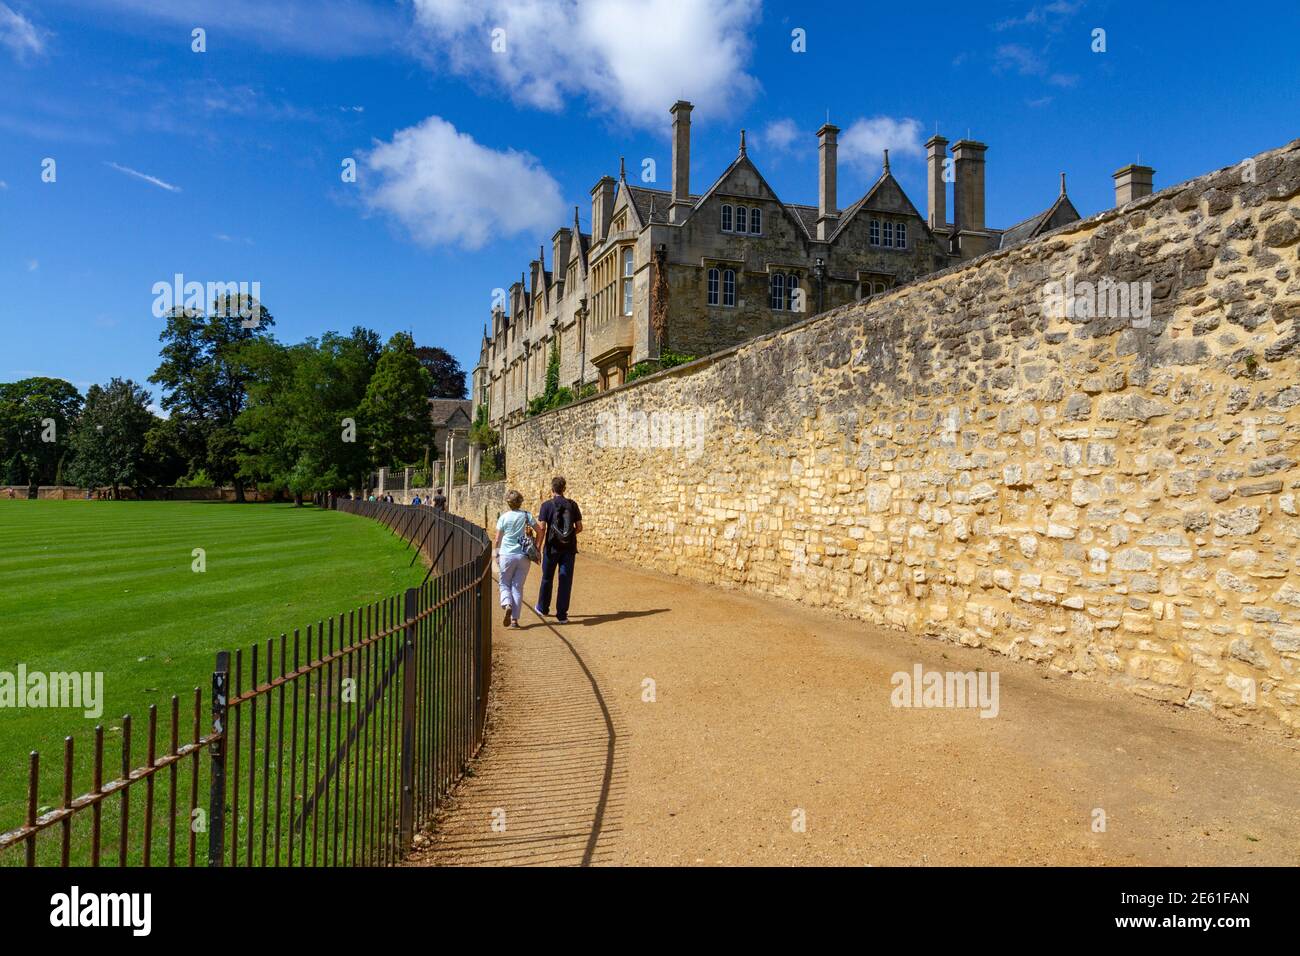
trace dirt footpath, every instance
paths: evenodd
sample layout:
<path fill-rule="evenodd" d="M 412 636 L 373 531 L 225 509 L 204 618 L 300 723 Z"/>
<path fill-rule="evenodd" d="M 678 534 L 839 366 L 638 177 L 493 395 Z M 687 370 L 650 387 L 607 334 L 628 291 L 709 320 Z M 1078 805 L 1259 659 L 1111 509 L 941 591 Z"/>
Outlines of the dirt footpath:
<path fill-rule="evenodd" d="M 983 650 L 953 646 L 584 556 L 579 555 L 571 624 L 555 625 L 527 611 L 520 630 L 495 629 L 498 675 L 491 733 L 475 769 L 412 861 L 417 865 L 746 864 L 935 865 L 939 864 L 1146 865 L 1300 864 L 1300 747 L 1278 738 L 1260 739 L 1207 716 L 1061 677 Z M 927 671 L 998 671 L 998 716 L 985 719 L 974 709 L 899 708 L 891 705 L 891 676 L 919 664 Z M 538 575 L 534 568 L 526 593 L 535 598 Z"/>

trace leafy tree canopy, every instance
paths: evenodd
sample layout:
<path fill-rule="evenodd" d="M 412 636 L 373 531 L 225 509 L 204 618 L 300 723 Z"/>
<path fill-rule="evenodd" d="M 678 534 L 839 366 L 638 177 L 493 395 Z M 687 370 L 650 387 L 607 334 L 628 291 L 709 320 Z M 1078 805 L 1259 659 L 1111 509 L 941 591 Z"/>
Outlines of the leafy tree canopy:
<path fill-rule="evenodd" d="M 165 389 L 161 404 L 179 424 L 177 434 L 184 437 L 191 470 L 204 469 L 216 483 L 234 482 L 237 500 L 243 500 L 243 478 L 240 473 L 239 456 L 244 449 L 234 422 L 245 407 L 249 374 L 244 362 L 244 350 L 253 343 L 268 339 L 275 319 L 259 302 L 236 295 L 215 299 L 208 314 L 184 308 L 171 309 L 161 335 L 160 365 L 149 380 Z"/>
<path fill-rule="evenodd" d="M 412 338 L 408 334 L 399 332 L 390 339 L 379 359 L 359 410 L 358 424 L 374 462 L 397 465 L 423 460 L 426 448 L 434 444 L 434 430 L 427 399 L 432 386 L 430 372 L 419 363 Z"/>
<path fill-rule="evenodd" d="M 300 501 L 303 495 L 318 489 L 350 487 L 361 483 L 370 466 L 368 446 L 359 439 L 357 422 L 360 406 L 377 365 L 381 350 L 376 333 L 356 326 L 349 337 L 332 332 L 289 348 L 267 340 L 247 347 L 244 360 L 250 372 L 248 405 L 236 421 L 246 446 L 240 457 L 240 472 L 245 478 L 286 488 Z"/>
<path fill-rule="evenodd" d="M 58 468 L 68 452 L 72 425 L 82 408 L 82 397 L 76 388 L 65 380 L 46 377 L 33 377 L 10 383 L 0 383 L 0 476 L 6 484 L 53 484 L 58 476 Z"/>
<path fill-rule="evenodd" d="M 415 348 L 415 353 L 421 365 L 429 371 L 432 381 L 428 397 L 435 398 L 452 398 L 464 400 L 468 398 L 466 375 L 459 362 L 447 351 L 440 347 L 419 346 Z"/>
<path fill-rule="evenodd" d="M 155 417 L 149 408 L 151 394 L 129 379 L 114 378 L 105 386 L 92 385 L 87 394 L 84 410 L 71 439 L 73 459 L 68 473 L 76 483 L 87 487 L 112 486 L 116 498 L 121 485 L 140 486 L 148 483 L 149 475 L 147 448 L 148 434 L 155 424 Z"/>

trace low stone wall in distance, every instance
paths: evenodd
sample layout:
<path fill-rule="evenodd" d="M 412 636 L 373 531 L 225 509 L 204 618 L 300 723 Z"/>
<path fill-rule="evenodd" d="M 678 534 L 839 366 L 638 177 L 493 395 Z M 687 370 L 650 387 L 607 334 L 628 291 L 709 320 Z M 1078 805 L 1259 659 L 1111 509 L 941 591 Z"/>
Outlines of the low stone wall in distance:
<path fill-rule="evenodd" d="M 118 490 L 122 500 L 224 501 L 235 502 L 234 488 L 196 487 L 171 487 L 136 490 L 125 487 Z M 87 489 L 74 486 L 39 486 L 37 495 L 38 499 L 69 500 L 86 499 Z M 26 499 L 28 495 L 28 486 L 0 486 L 0 498 L 11 498 Z M 248 501 L 270 500 L 270 495 L 263 497 L 256 489 L 246 489 L 245 496 Z M 110 489 L 96 489 L 99 494 L 107 495 L 111 493 Z"/>
<path fill-rule="evenodd" d="M 473 486 L 458 486 L 453 488 L 448 498 L 448 510 L 457 515 L 476 522 L 490 531 L 494 531 L 497 518 L 506 508 L 504 499 L 508 488 L 506 481 L 498 481 L 478 484 Z M 525 501 L 525 507 L 536 513 L 537 504 Z"/>

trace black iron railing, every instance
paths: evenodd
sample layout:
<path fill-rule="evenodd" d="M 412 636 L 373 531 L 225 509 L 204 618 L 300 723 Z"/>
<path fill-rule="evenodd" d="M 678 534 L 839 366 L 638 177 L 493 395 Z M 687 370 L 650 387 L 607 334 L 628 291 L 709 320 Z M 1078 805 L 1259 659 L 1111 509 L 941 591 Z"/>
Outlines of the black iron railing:
<path fill-rule="evenodd" d="M 163 749 L 159 752 L 157 707 L 150 707 L 143 764 L 137 765 L 131 717 L 122 720 L 120 775 L 106 782 L 104 728 L 97 726 L 89 774 L 90 790 L 74 798 L 77 764 L 72 737 L 65 738 L 59 805 L 40 808 L 41 761 L 34 751 L 29 758 L 26 821 L 0 836 L 0 865 L 283 866 L 382 865 L 399 860 L 461 774 L 483 739 L 491 674 L 491 547 L 484 530 L 456 516 L 422 507 L 320 497 L 319 504 L 379 521 L 414 548 L 411 563 L 423 556 L 429 568 L 420 586 L 241 651 L 219 653 L 212 679 L 209 726 L 204 730 L 202 692 L 195 687 L 191 719 L 183 744 L 179 698 L 173 696 Z"/>

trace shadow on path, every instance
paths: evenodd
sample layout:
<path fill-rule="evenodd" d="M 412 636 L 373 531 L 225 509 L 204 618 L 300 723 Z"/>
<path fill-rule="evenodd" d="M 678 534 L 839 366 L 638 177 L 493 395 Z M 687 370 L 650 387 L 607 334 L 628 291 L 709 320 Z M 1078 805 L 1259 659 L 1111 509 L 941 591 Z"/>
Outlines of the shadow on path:
<path fill-rule="evenodd" d="M 599 862 L 606 845 L 616 836 L 623 789 L 618 757 L 622 744 L 617 722 L 595 676 L 574 644 L 561 633 L 563 628 L 541 619 L 514 631 L 494 627 L 499 673 L 491 734 L 472 776 L 461 785 L 425 846 L 413 855 L 410 865 L 589 865 Z M 620 615 L 591 615 L 587 619 L 614 620 Z"/>
<path fill-rule="evenodd" d="M 569 618 L 569 625 L 591 626 L 639 618 L 657 614 L 668 613 L 669 608 L 656 608 L 658 609 L 634 610 L 627 610 L 613 613 L 585 615 L 571 614 Z M 550 621 L 547 621 L 548 626 L 552 626 Z"/>

